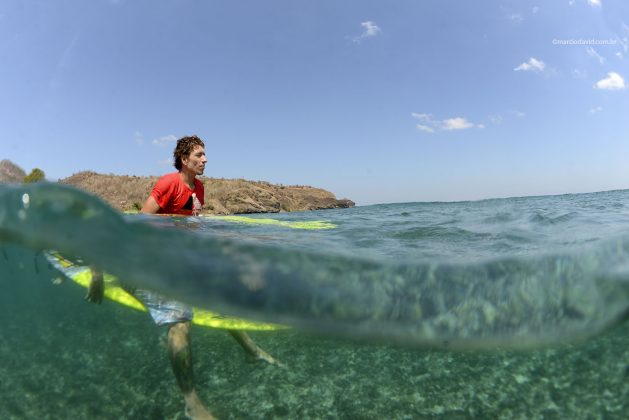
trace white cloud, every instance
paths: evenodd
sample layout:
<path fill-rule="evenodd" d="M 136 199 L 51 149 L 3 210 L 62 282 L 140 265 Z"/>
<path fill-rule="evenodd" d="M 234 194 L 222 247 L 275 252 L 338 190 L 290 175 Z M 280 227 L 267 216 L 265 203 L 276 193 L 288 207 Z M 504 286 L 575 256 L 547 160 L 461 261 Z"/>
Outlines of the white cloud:
<path fill-rule="evenodd" d="M 602 4 L 601 0 L 588 0 L 588 4 L 593 7 L 601 7 L 602 5 Z"/>
<path fill-rule="evenodd" d="M 543 61 L 535 59 L 536 58 L 531 57 L 528 61 L 521 64 L 518 67 L 514 68 L 514 71 L 543 71 L 546 65 Z"/>
<path fill-rule="evenodd" d="M 415 126 L 420 130 L 429 133 L 434 133 L 435 131 L 434 129 L 426 125 L 418 124 Z"/>
<path fill-rule="evenodd" d="M 428 114 L 412 113 L 412 117 L 425 122 L 429 122 L 433 120 L 433 116 L 432 114 Z"/>
<path fill-rule="evenodd" d="M 437 131 L 445 131 L 462 130 L 476 127 L 477 128 L 485 128 L 484 124 L 475 124 L 470 122 L 465 118 L 461 117 L 457 117 L 440 120 L 434 119 L 433 114 L 417 113 L 411 113 L 412 117 L 422 122 L 422 124 L 416 124 L 416 129 L 429 133 L 433 133 Z"/>
<path fill-rule="evenodd" d="M 571 7 L 572 6 L 575 4 L 575 0 L 569 0 L 568 3 Z"/>
<path fill-rule="evenodd" d="M 621 90 L 626 88 L 624 80 L 618 73 L 614 72 L 609 72 L 607 78 L 598 81 L 593 87 L 597 89 L 610 90 Z"/>
<path fill-rule="evenodd" d="M 469 122 L 465 118 L 459 117 L 447 119 L 442 122 L 442 130 L 461 130 L 471 128 L 475 125 Z"/>
<path fill-rule="evenodd" d="M 600 106 L 598 106 L 593 108 L 588 111 L 592 114 L 595 114 L 600 112 L 604 109 Z"/>
<path fill-rule="evenodd" d="M 535 14 L 539 12 L 540 8 L 538 6 L 534 6 L 532 9 L 532 13 Z"/>
<path fill-rule="evenodd" d="M 376 36 L 379 32 L 380 34 L 381 30 L 374 22 L 370 21 L 365 21 L 367 22 L 362 22 L 361 25 L 365 29 L 364 36 L 370 37 L 372 36 Z"/>
<path fill-rule="evenodd" d="M 513 111 L 513 113 L 516 117 L 521 118 L 526 116 L 527 115 L 523 112 L 516 110 L 517 111 Z"/>
<path fill-rule="evenodd" d="M 360 23 L 363 28 L 363 32 L 358 36 L 354 37 L 353 41 L 356 43 L 360 43 L 364 39 L 374 37 L 382 32 L 380 28 L 372 21 L 367 21 Z"/>
<path fill-rule="evenodd" d="M 176 141 L 177 137 L 174 135 L 170 134 L 170 135 L 160 137 L 160 138 L 153 139 L 152 142 L 155 145 L 161 145 Z"/>
<path fill-rule="evenodd" d="M 600 64 L 603 64 L 605 62 L 605 58 L 604 58 L 593 48 L 589 46 L 587 46 L 586 49 L 586 51 L 589 56 L 598 60 Z"/>

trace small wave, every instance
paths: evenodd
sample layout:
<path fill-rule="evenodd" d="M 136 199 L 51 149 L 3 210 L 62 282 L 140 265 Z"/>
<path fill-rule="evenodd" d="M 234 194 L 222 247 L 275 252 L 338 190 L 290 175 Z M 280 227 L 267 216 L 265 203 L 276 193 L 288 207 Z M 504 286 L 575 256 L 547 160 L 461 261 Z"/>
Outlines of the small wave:
<path fill-rule="evenodd" d="M 508 222 L 515 220 L 515 217 L 511 214 L 513 213 L 505 212 L 500 212 L 493 215 L 484 219 L 484 222 L 490 224 L 500 224 Z"/>
<path fill-rule="evenodd" d="M 570 212 L 557 216 L 549 216 L 542 213 L 536 213 L 529 218 L 529 221 L 535 223 L 542 225 L 552 225 L 564 223 L 568 222 L 575 219 L 579 214 L 575 212 Z"/>
<path fill-rule="evenodd" d="M 392 234 L 391 236 L 397 239 L 406 240 L 442 240 L 446 239 L 451 240 L 463 240 L 467 241 L 482 240 L 491 237 L 491 234 L 485 233 L 478 233 L 463 229 L 454 227 L 429 226 L 427 227 L 420 227 L 399 232 Z"/>

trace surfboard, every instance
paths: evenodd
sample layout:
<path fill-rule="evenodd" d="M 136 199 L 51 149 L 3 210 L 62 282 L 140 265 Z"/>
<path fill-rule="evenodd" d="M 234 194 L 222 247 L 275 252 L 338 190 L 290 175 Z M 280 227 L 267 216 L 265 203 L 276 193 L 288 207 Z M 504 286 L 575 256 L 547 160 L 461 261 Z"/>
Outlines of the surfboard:
<path fill-rule="evenodd" d="M 230 317 L 202 309 L 193 307 L 193 316 L 192 323 L 200 326 L 214 328 L 236 330 L 263 331 L 270 331 L 289 328 L 281 325 L 255 322 L 239 318 Z M 88 288 L 92 278 L 92 273 L 89 267 L 80 265 L 67 259 L 55 252 L 45 252 L 46 256 L 50 262 L 70 280 L 74 283 L 84 288 Z M 104 297 L 114 302 L 135 310 L 147 312 L 143 304 L 131 294 L 124 289 L 116 277 L 108 273 L 104 273 L 103 278 L 105 284 L 104 293 Z"/>
<path fill-rule="evenodd" d="M 286 221 L 268 218 L 258 218 L 243 216 L 227 216 L 205 215 L 201 215 L 200 217 L 217 220 L 221 220 L 236 223 L 255 225 L 270 225 L 284 227 L 294 229 L 316 230 L 329 229 L 333 229 L 337 226 L 327 221 Z"/>
<path fill-rule="evenodd" d="M 321 220 L 305 221 L 289 221 L 270 218 L 261 218 L 236 215 L 226 215 L 226 216 L 207 214 L 203 214 L 198 217 L 220 221 L 224 221 L 233 223 L 249 225 L 262 225 L 283 227 L 292 229 L 315 230 L 320 230 L 333 229 L 337 227 L 336 225 L 330 222 Z M 125 211 L 124 214 L 140 214 L 136 211 Z M 176 215 L 163 215 L 166 216 L 179 217 Z M 180 217 L 188 217 L 190 216 L 178 216 Z"/>

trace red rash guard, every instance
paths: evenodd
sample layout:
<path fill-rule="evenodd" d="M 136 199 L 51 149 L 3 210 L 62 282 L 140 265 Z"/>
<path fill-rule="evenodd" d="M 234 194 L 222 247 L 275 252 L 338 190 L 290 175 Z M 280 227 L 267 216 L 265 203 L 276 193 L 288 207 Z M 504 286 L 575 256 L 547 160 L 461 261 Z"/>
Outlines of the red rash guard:
<path fill-rule="evenodd" d="M 202 182 L 195 178 L 194 181 L 195 188 L 193 192 L 182 180 L 179 172 L 169 174 L 165 175 L 160 178 L 153 189 L 151 194 L 160 207 L 158 214 L 167 214 L 192 215 L 193 205 L 192 193 L 194 192 L 201 203 L 204 204 L 204 188 Z"/>

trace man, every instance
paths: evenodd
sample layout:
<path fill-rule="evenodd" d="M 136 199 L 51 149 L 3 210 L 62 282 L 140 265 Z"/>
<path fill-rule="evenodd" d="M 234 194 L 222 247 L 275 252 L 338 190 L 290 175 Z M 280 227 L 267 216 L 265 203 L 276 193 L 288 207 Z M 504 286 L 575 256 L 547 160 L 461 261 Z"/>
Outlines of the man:
<path fill-rule="evenodd" d="M 188 136 L 178 140 L 174 152 L 174 166 L 179 171 L 162 176 L 157 182 L 142 209 L 141 213 L 160 214 L 198 215 L 204 202 L 204 186 L 196 177 L 203 174 L 207 162 L 203 142 L 198 136 Z M 193 316 L 191 308 L 181 303 L 163 297 L 147 290 L 137 289 L 132 293 L 146 306 L 156 325 L 168 325 L 168 354 L 173 371 L 184 398 L 186 414 L 193 419 L 213 419 L 195 392 L 192 371 L 192 360 L 189 342 L 190 322 Z M 275 359 L 258 347 L 248 335 L 242 331 L 230 330 L 229 332 L 249 355 L 272 364 L 279 364 Z M 103 290 L 102 273 L 92 269 L 93 274 L 86 300 L 98 303 L 102 300 Z"/>

